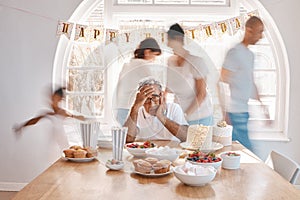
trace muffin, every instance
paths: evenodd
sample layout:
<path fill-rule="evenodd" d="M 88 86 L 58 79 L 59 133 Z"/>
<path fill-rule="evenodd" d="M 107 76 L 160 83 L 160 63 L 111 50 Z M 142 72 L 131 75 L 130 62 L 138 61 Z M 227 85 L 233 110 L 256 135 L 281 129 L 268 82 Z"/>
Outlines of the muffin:
<path fill-rule="evenodd" d="M 74 153 L 74 158 L 85 158 L 87 153 L 85 150 L 80 149 L 75 151 L 74 151 L 73 155 Z"/>
<path fill-rule="evenodd" d="M 158 162 L 158 159 L 156 158 L 150 157 L 146 157 L 148 158 L 143 159 L 148 162 L 152 165 Z"/>
<path fill-rule="evenodd" d="M 90 147 L 86 147 L 82 149 L 85 150 L 87 152 L 86 157 L 89 158 L 97 156 L 97 150 L 96 149 L 94 150 Z"/>
<path fill-rule="evenodd" d="M 72 149 L 77 150 L 82 149 L 82 147 L 78 145 L 74 145 L 69 148 Z"/>
<path fill-rule="evenodd" d="M 160 174 L 168 172 L 170 169 L 171 161 L 167 160 L 163 160 L 159 161 L 153 165 L 153 169 L 155 174 Z"/>
<path fill-rule="evenodd" d="M 70 158 L 74 158 L 74 152 L 77 150 L 71 149 L 66 149 L 64 150 L 63 151 L 64 155 L 65 153 L 65 157 Z"/>
<path fill-rule="evenodd" d="M 152 169 L 152 165 L 148 162 L 144 160 L 140 159 L 133 161 L 133 164 L 135 168 L 135 171 L 146 174 L 150 174 L 150 173 Z"/>

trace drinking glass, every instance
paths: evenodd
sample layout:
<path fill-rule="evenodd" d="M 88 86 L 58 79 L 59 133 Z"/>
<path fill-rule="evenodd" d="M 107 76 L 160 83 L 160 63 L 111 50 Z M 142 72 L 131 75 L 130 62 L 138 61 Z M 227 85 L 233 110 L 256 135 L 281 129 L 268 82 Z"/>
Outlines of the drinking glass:
<path fill-rule="evenodd" d="M 112 127 L 111 131 L 112 135 L 113 147 L 113 159 L 120 161 L 122 161 L 123 151 L 126 140 L 127 133 L 128 129 L 127 127 Z"/>

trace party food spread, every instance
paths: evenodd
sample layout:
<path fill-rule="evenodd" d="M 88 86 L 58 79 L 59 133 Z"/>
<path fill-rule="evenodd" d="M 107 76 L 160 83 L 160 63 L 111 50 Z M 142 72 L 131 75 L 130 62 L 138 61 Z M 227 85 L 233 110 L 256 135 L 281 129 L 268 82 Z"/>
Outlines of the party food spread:
<path fill-rule="evenodd" d="M 98 151 L 94 150 L 90 147 L 84 147 L 84 148 L 78 145 L 74 145 L 74 146 L 69 147 L 69 149 L 67 149 L 63 150 L 63 154 L 64 153 L 66 158 L 91 158 L 95 156 L 96 156 L 97 152 Z"/>

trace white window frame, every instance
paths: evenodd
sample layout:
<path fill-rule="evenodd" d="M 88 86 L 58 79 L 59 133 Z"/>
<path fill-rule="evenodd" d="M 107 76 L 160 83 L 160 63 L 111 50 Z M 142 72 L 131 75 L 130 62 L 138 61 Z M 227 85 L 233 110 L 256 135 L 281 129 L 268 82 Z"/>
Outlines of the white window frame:
<path fill-rule="evenodd" d="M 173 20 L 181 20 L 183 15 L 186 20 L 191 19 L 195 19 L 195 16 L 199 16 L 199 19 L 204 20 L 206 15 L 210 15 L 210 17 L 216 13 L 223 13 L 216 18 L 224 18 L 221 16 L 234 16 L 238 13 L 239 9 L 239 4 L 236 2 L 239 0 L 228 0 L 228 5 L 224 6 L 208 5 L 177 5 L 161 4 L 157 5 L 151 4 L 140 5 L 140 4 L 129 5 L 117 4 L 117 0 L 104 0 L 104 26 L 108 28 L 117 28 L 120 20 L 125 18 L 131 20 L 137 19 L 146 20 L 150 18 L 153 20 L 159 20 L 162 16 L 169 18 Z"/>
<path fill-rule="evenodd" d="M 258 0 L 239 0 L 245 5 L 249 7 L 258 9 L 262 18 L 263 18 L 266 29 L 265 34 L 274 47 L 272 52 L 276 61 L 276 68 L 278 77 L 277 80 L 278 87 L 276 92 L 279 103 L 276 103 L 276 120 L 275 118 L 276 127 L 273 129 L 250 133 L 250 138 L 259 140 L 276 141 L 289 141 L 288 134 L 289 97 L 290 93 L 290 84 L 289 65 L 287 53 L 284 43 L 278 30 L 275 23 L 272 18 L 263 6 Z M 196 9 L 191 7 L 174 6 L 174 9 L 169 9 L 171 5 L 168 5 L 168 12 L 162 12 L 163 8 L 159 8 L 155 5 L 151 7 L 147 6 L 131 8 L 125 7 L 126 9 L 122 11 L 121 7 L 116 7 L 111 3 L 114 1 L 105 0 L 104 8 L 105 28 L 117 28 L 110 25 L 113 24 L 118 25 L 118 21 L 127 16 L 127 19 L 139 17 L 139 19 L 146 19 L 150 16 L 153 20 L 158 19 L 163 15 L 173 17 L 174 13 L 178 14 L 178 9 L 181 8 L 180 12 L 188 14 L 186 19 L 190 16 L 194 18 L 196 16 L 194 12 L 201 13 L 201 16 L 199 13 L 200 20 L 205 19 L 205 15 L 209 15 L 213 13 L 218 13 L 221 9 L 211 8 L 213 9 L 204 9 L 203 13 L 198 8 Z M 66 58 L 70 50 L 68 45 L 70 41 L 63 37 L 61 37 L 58 45 L 53 68 L 53 85 L 59 84 L 64 85 L 63 80 L 65 80 L 65 74 Z M 79 23 L 85 17 L 102 1 L 100 0 L 93 0 L 89 1 L 84 1 L 78 8 L 69 21 Z M 227 15 L 224 9 L 223 15 L 219 15 L 216 17 L 216 21 L 219 19 L 237 16 L 238 11 L 237 8 L 237 0 L 231 0 L 231 2 L 235 4 L 235 9 L 227 9 Z M 152 18 L 151 13 L 157 16 Z"/>

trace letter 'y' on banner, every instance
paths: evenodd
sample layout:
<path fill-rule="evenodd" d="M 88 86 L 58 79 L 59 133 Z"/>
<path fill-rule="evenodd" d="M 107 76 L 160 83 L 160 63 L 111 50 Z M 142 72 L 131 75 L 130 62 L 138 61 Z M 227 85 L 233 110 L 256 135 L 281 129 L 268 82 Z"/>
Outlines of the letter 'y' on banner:
<path fill-rule="evenodd" d="M 67 38 L 70 39 L 74 24 L 74 23 L 67 22 L 63 21 L 59 21 L 58 23 L 57 30 L 57 34 L 55 35 L 59 36 L 63 34 L 66 35 Z"/>

